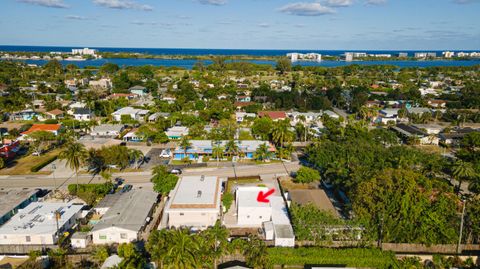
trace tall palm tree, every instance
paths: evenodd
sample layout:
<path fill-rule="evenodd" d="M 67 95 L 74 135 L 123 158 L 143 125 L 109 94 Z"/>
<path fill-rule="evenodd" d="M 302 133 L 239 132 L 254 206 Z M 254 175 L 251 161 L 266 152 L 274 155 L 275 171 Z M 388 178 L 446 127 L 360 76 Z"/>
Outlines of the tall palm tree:
<path fill-rule="evenodd" d="M 225 227 L 221 225 L 220 221 L 217 221 L 214 226 L 210 227 L 203 232 L 204 237 L 212 255 L 214 263 L 214 268 L 217 268 L 217 260 L 227 253 L 228 249 L 227 247 L 228 243 L 228 239 L 229 233 Z"/>
<path fill-rule="evenodd" d="M 218 167 L 219 163 L 220 158 L 223 158 L 223 156 L 225 148 L 223 147 L 219 144 L 216 144 L 212 145 L 212 157 L 216 159 L 217 161 L 217 165 Z"/>
<path fill-rule="evenodd" d="M 182 229 L 180 230 L 173 230 L 170 243 L 166 256 L 167 261 L 175 268 L 198 268 L 199 261 L 197 256 L 199 249 L 198 243 L 194 239 L 187 229 Z"/>
<path fill-rule="evenodd" d="M 232 156 L 236 156 L 238 154 L 239 150 L 238 144 L 232 139 L 227 142 L 225 148 L 226 146 L 226 151 L 230 157 Z"/>
<path fill-rule="evenodd" d="M 248 266 L 255 268 L 266 268 L 269 264 L 268 256 L 267 252 L 267 248 L 264 242 L 258 237 L 253 235 L 249 235 L 248 239 L 248 243 L 243 245 L 243 254 L 245 257 Z"/>
<path fill-rule="evenodd" d="M 266 144 L 261 144 L 256 150 L 254 154 L 254 158 L 257 160 L 265 161 L 271 158 L 273 154 L 269 149 L 269 146 L 265 143 Z"/>
<path fill-rule="evenodd" d="M 456 178 L 459 182 L 459 183 L 457 187 L 457 194 L 461 189 L 461 185 L 463 180 L 467 180 L 473 178 L 475 175 L 475 171 L 473 167 L 472 163 L 463 161 L 461 160 L 457 160 L 459 161 L 456 161 L 453 167 L 452 173 L 455 179 Z"/>
<path fill-rule="evenodd" d="M 75 171 L 76 179 L 76 191 L 78 192 L 79 183 L 78 182 L 78 171 L 80 168 L 84 163 L 87 157 L 87 152 L 84 145 L 79 143 L 72 143 L 67 145 L 65 149 L 59 154 L 59 158 L 65 160 L 66 162 L 65 166 Z"/>
<path fill-rule="evenodd" d="M 187 156 L 187 152 L 188 150 L 192 145 L 188 138 L 189 137 L 183 136 L 180 141 L 179 143 L 180 149 L 181 147 L 184 151 L 184 158 L 188 157 Z"/>
<path fill-rule="evenodd" d="M 129 149 L 128 153 L 130 161 L 134 163 L 134 168 L 137 169 L 139 168 L 139 163 L 144 159 L 144 155 L 142 151 L 137 149 Z"/>
<path fill-rule="evenodd" d="M 285 121 L 280 121 L 275 125 L 274 126 L 272 132 L 272 138 L 274 142 L 283 147 L 284 143 L 287 142 L 291 141 L 292 137 L 292 133 L 289 129 L 289 124 L 288 120 L 283 120 Z"/>

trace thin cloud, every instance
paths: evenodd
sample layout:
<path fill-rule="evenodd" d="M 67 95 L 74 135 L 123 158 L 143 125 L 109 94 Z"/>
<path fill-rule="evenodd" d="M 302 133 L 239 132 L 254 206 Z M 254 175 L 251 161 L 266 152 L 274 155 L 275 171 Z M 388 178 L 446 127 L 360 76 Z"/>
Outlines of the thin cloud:
<path fill-rule="evenodd" d="M 263 28 L 269 28 L 271 25 L 267 23 L 260 23 L 256 26 Z"/>
<path fill-rule="evenodd" d="M 19 2 L 36 5 L 45 7 L 58 8 L 68 8 L 68 5 L 65 4 L 63 0 L 17 0 L 17 2 Z"/>
<path fill-rule="evenodd" d="M 83 16 L 75 15 L 69 15 L 65 16 L 66 19 L 73 20 L 88 20 L 88 18 Z"/>
<path fill-rule="evenodd" d="M 480 3 L 480 0 L 453 0 L 454 3 L 459 4 L 467 4 Z"/>
<path fill-rule="evenodd" d="M 131 24 L 142 26 L 146 25 L 150 25 L 152 26 L 157 25 L 157 22 L 152 22 L 136 21 L 132 21 Z"/>
<path fill-rule="evenodd" d="M 198 0 L 199 3 L 206 5 L 213 5 L 218 6 L 225 5 L 227 2 L 227 0 Z"/>
<path fill-rule="evenodd" d="M 279 11 L 285 13 L 292 15 L 303 16 L 317 16 L 326 15 L 330 14 L 335 13 L 335 10 L 329 7 L 325 6 L 318 2 L 308 3 L 310 2 L 296 2 L 298 3 L 294 3 L 288 4 L 280 8 Z"/>
<path fill-rule="evenodd" d="M 137 2 L 129 0 L 93 0 L 93 3 L 97 5 L 109 8 L 116 9 L 133 9 L 147 11 L 152 11 L 153 7 L 149 5 L 141 4 Z"/>
<path fill-rule="evenodd" d="M 323 3 L 327 6 L 332 7 L 347 7 L 352 5 L 353 4 L 353 0 L 328 0 Z"/>
<path fill-rule="evenodd" d="M 387 0 L 366 0 L 365 4 L 366 3 L 368 5 L 382 5 L 387 3 Z"/>

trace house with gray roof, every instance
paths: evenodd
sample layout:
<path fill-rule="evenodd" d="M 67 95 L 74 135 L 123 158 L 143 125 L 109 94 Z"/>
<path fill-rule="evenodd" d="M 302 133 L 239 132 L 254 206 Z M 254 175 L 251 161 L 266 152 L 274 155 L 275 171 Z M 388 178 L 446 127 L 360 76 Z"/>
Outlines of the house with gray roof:
<path fill-rule="evenodd" d="M 92 230 L 92 238 L 93 244 L 127 243 L 138 240 L 141 233 L 147 223 L 158 197 L 158 193 L 145 189 L 135 189 L 130 191 L 123 193 L 118 197 L 115 197 L 113 205 L 107 209 L 105 213 L 97 224 L 95 224 Z"/>

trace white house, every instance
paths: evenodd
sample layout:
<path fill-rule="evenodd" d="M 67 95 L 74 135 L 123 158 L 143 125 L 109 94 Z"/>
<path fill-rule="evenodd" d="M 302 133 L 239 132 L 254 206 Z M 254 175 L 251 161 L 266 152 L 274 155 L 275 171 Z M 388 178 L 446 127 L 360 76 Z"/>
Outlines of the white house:
<path fill-rule="evenodd" d="M 174 189 L 170 193 L 168 200 L 165 207 L 162 222 L 167 227 L 189 227 L 197 229 L 205 229 L 210 226 L 213 226 L 219 218 L 220 214 L 221 194 L 221 180 L 215 176 L 183 176 L 177 183 Z"/>
<path fill-rule="evenodd" d="M 379 123 L 388 124 L 386 123 L 392 122 L 396 123 L 398 119 L 398 113 L 399 109 L 397 108 L 387 108 L 379 111 L 378 118 L 377 116 L 376 122 Z"/>
<path fill-rule="evenodd" d="M 73 115 L 75 119 L 75 120 L 82 121 L 89 121 L 93 119 L 94 118 L 94 114 L 90 109 L 86 108 L 75 108 L 73 111 Z"/>
<path fill-rule="evenodd" d="M 139 235 L 144 228 L 152 211 L 154 204 L 157 202 L 158 194 L 150 190 L 144 189 L 135 189 L 128 192 L 119 194 L 115 202 L 106 212 L 97 224 L 95 224 L 92 230 L 92 239 L 94 244 L 128 243 L 139 239 Z"/>
<path fill-rule="evenodd" d="M 263 187 L 239 187 L 236 191 L 237 218 L 237 224 L 240 225 L 250 227 L 261 227 L 264 222 L 270 221 L 272 214 L 272 209 L 269 203 L 262 203 L 257 201 L 257 196 L 260 191 L 267 192 L 269 188 Z"/>
<path fill-rule="evenodd" d="M 103 79 L 89 81 L 89 86 L 93 88 L 101 88 L 108 89 L 112 88 L 113 85 L 110 79 L 106 78 L 101 78 Z"/>
<path fill-rule="evenodd" d="M 144 117 L 148 114 L 149 111 L 148 110 L 138 109 L 131 107 L 124 107 L 112 113 L 113 118 L 114 116 L 115 121 L 121 121 L 122 115 L 127 115 L 131 117 L 131 119 L 139 121 L 143 121 Z"/>
<path fill-rule="evenodd" d="M 124 126 L 120 124 L 100 124 L 102 125 L 95 126 L 91 132 L 90 135 L 96 137 L 118 137 L 124 129 Z"/>
<path fill-rule="evenodd" d="M 71 236 L 71 240 L 70 238 L 72 248 L 86 248 L 91 242 L 92 237 L 90 233 L 86 232 L 76 232 Z"/>
<path fill-rule="evenodd" d="M 56 244 L 61 234 L 70 229 L 75 225 L 77 220 L 80 216 L 83 205 L 64 203 L 33 202 L 23 209 L 19 210 L 17 214 L 12 217 L 7 223 L 0 227 L 0 245 L 52 245 Z M 58 231 L 57 229 L 58 222 Z"/>
<path fill-rule="evenodd" d="M 252 118 L 252 119 L 256 117 L 256 114 L 254 113 L 238 112 L 236 112 L 235 115 L 236 119 L 238 123 L 243 122 L 244 119 L 247 118 Z"/>

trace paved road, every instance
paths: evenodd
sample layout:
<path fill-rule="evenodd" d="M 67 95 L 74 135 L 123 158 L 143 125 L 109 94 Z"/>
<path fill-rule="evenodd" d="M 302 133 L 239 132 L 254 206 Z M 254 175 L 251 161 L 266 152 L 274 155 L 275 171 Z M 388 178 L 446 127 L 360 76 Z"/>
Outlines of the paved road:
<path fill-rule="evenodd" d="M 259 175 L 264 175 L 268 174 L 277 175 L 289 173 L 298 170 L 300 165 L 296 162 L 282 164 L 281 163 L 258 165 L 241 166 L 234 168 L 230 167 L 226 168 L 221 167 L 219 168 L 199 168 L 185 169 L 183 175 L 201 175 L 225 177 L 242 176 Z M 68 184 L 72 184 L 76 183 L 76 176 L 66 177 L 56 177 L 55 179 L 50 176 L 45 176 L 30 175 L 26 176 L 0 176 L 0 188 L 18 188 L 29 187 L 50 188 L 54 188 L 54 186 L 65 188 Z M 151 174 L 150 170 L 143 172 L 138 172 L 120 173 L 114 174 L 114 177 L 121 177 L 125 179 L 127 183 L 136 185 L 150 182 Z M 80 174 L 78 179 L 79 183 L 101 183 L 105 181 L 99 176 L 92 178 L 92 175 L 86 174 Z"/>

